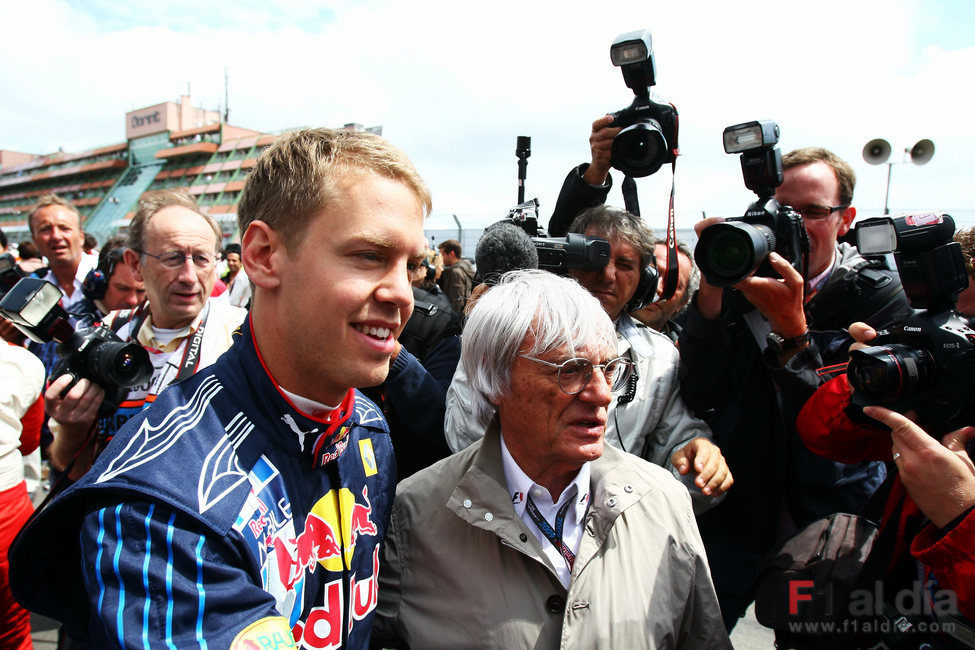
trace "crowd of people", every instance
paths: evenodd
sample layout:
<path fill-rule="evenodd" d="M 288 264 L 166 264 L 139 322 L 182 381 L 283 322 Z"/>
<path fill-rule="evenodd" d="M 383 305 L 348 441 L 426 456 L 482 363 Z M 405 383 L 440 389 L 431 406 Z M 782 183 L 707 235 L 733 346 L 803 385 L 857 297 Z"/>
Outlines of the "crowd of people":
<path fill-rule="evenodd" d="M 80 214 L 55 195 L 42 196 L 27 218 L 40 267 L 27 241 L 20 246 L 19 272 L 53 283 L 76 329 L 96 322 L 147 351 L 149 378 L 114 403 L 95 376 L 59 374 L 56 342 L 27 339 L 23 328 L 2 319 L 4 388 L 0 436 L 0 580 L 0 647 L 30 647 L 28 609 L 61 621 L 64 647 L 591 647 L 722 648 L 760 589 L 775 551 L 815 521 L 887 500 L 870 578 L 887 586 L 891 608 L 869 612 L 874 619 L 904 619 L 899 637 L 812 627 L 775 629 L 779 648 L 864 647 L 894 638 L 963 648 L 975 638 L 975 563 L 969 550 L 975 524 L 975 467 L 968 452 L 975 428 L 927 432 L 905 416 L 881 407 L 853 407 L 845 374 L 828 380 L 850 353 L 913 312 L 891 260 L 862 254 L 844 239 L 855 219 L 853 169 L 827 149 L 810 147 L 786 153 L 776 199 L 800 213 L 810 246 L 804 275 L 777 252 L 767 258 L 778 277 L 752 275 L 728 288 L 709 284 L 686 243 L 677 245 L 676 292 L 660 300 L 667 247 L 635 214 L 604 204 L 613 182 L 609 146 L 619 130 L 606 115 L 592 124 L 590 161 L 570 169 L 547 229 L 556 238 L 573 232 L 608 242 L 608 259 L 599 269 L 570 267 L 564 276 L 541 270 L 530 236 L 507 221 L 488 228 L 481 242 L 513 242 L 511 254 L 468 257 L 455 239 L 431 249 L 422 232 L 431 193 L 405 154 L 375 134 L 305 128 L 279 137 L 248 176 L 238 208 L 239 244 L 224 245 L 220 227 L 185 192 L 162 190 L 144 193 L 125 235 L 87 253 Z M 52 497 L 34 515 L 26 481 L 42 452 L 50 466 Z M 893 599 L 918 580 L 922 599 L 950 593 L 952 606 L 905 613 Z M 975 291 L 975 231 L 959 233 L 972 284 L 957 300 L 968 311 Z"/>

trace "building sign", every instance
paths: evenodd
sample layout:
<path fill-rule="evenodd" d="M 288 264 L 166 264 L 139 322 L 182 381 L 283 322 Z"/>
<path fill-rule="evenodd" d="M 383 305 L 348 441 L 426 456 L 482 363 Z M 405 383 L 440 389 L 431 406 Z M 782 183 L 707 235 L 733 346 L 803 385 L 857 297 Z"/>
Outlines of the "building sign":
<path fill-rule="evenodd" d="M 143 115 L 131 115 L 131 124 L 132 128 L 138 128 L 155 123 L 161 123 L 160 115 L 160 111 L 157 110 L 149 114 Z"/>
<path fill-rule="evenodd" d="M 161 132 L 173 130 L 178 130 L 178 117 L 175 103 L 169 102 L 132 111 L 126 114 L 126 138 L 130 139 Z"/>

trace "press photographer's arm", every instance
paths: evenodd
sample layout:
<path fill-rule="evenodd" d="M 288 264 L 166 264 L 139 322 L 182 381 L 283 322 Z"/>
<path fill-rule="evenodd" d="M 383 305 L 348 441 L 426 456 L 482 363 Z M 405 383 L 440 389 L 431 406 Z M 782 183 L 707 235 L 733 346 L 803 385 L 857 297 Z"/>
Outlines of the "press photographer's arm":
<path fill-rule="evenodd" d="M 590 164 L 584 171 L 582 178 L 588 184 L 594 186 L 601 186 L 606 184 L 611 164 L 611 151 L 614 138 L 620 132 L 621 128 L 612 126 L 614 119 L 611 115 L 604 115 L 593 122 L 592 129 L 589 139 L 592 158 Z"/>
<path fill-rule="evenodd" d="M 91 433 L 96 425 L 98 409 L 104 398 L 105 394 L 102 388 L 86 379 L 80 379 L 66 391 L 73 379 L 71 375 L 65 374 L 53 380 L 44 394 L 46 411 L 50 417 L 49 426 L 54 436 L 48 451 L 51 464 L 57 471 L 64 471 L 73 459 L 77 458 L 68 476 L 71 480 L 75 480 L 85 473 L 94 459 L 94 453 L 89 454 L 81 453 Z"/>
<path fill-rule="evenodd" d="M 908 493 L 921 510 L 932 521 L 911 541 L 911 554 L 933 572 L 941 587 L 954 591 L 960 611 L 971 620 L 975 620 L 975 563 L 971 552 L 975 532 L 975 466 L 965 447 L 967 442 L 975 439 L 975 427 L 968 427 L 946 434 L 940 443 L 918 426 L 902 415 L 881 407 L 864 407 L 864 413 L 891 427 L 892 449 L 900 477 Z"/>
<path fill-rule="evenodd" d="M 612 186 L 612 179 L 610 175 L 612 146 L 614 139 L 621 129 L 613 125 L 614 117 L 607 114 L 596 119 L 592 124 L 592 129 L 589 139 L 591 155 L 591 162 L 582 164 L 572 168 L 569 172 L 557 199 L 548 227 L 551 236 L 565 236 L 574 218 L 584 210 L 604 203 Z"/>
<path fill-rule="evenodd" d="M 903 415 L 879 406 L 864 407 L 864 413 L 890 427 L 894 462 L 907 491 L 924 514 L 941 530 L 961 522 L 959 518 L 965 514 L 967 519 L 975 505 L 975 466 L 966 450 L 966 442 L 975 439 L 975 427 L 970 426 L 945 434 L 940 443 L 916 424 Z"/>
<path fill-rule="evenodd" d="M 804 279 L 782 255 L 773 252 L 768 255 L 768 262 L 781 278 L 750 276 L 734 285 L 759 312 L 769 321 L 772 330 L 787 340 L 802 336 L 807 330 L 803 302 Z M 723 307 L 723 288 L 711 285 L 703 274 L 695 301 L 698 313 L 706 320 L 715 320 L 720 317 Z M 779 353 L 779 362 L 783 365 L 793 356 L 808 345 L 808 341 Z M 718 216 L 703 220 L 694 226 L 698 236 L 708 226 L 725 221 Z"/>
<path fill-rule="evenodd" d="M 851 386 L 845 374 L 825 383 L 805 405 L 797 421 L 797 428 L 805 445 L 813 452 L 832 459 L 850 463 L 873 459 L 893 461 L 906 492 L 930 522 L 911 541 L 910 554 L 933 572 L 940 586 L 955 593 L 960 611 L 971 620 L 975 620 L 975 563 L 970 552 L 975 538 L 975 467 L 965 448 L 967 442 L 975 439 L 975 427 L 965 427 L 944 435 L 940 442 L 905 416 L 879 406 L 863 407 L 866 422 L 854 422 L 848 413 L 851 402 Z M 851 349 L 862 349 L 876 338 L 877 331 L 859 321 L 848 328 L 855 341 Z M 875 420 L 890 427 L 891 431 L 870 424 Z"/>

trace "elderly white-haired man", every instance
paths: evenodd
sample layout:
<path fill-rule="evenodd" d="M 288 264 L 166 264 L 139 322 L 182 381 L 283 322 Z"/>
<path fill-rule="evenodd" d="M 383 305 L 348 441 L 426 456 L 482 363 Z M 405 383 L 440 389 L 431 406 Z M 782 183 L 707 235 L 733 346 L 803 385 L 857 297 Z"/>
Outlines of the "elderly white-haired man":
<path fill-rule="evenodd" d="M 592 647 L 729 648 L 687 490 L 666 470 L 604 444 L 607 410 L 614 390 L 626 385 L 632 362 L 617 355 L 615 327 L 597 300 L 573 280 L 536 270 L 507 273 L 500 283 L 478 299 L 465 326 L 462 356 L 470 375 L 475 416 L 497 412 L 482 440 L 402 482 L 397 489 L 380 580 L 376 635 L 386 641 L 401 640 L 413 647 Z"/>

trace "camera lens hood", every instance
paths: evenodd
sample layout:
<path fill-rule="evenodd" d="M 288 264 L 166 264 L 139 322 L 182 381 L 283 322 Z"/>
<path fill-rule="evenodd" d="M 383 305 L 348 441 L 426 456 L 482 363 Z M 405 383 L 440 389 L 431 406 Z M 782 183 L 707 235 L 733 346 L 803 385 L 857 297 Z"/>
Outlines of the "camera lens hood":
<path fill-rule="evenodd" d="M 893 343 L 886 345 L 869 347 L 851 351 L 847 374 L 852 386 L 872 403 L 879 404 L 891 403 L 915 395 L 930 383 L 930 379 L 938 370 L 935 360 L 927 350 L 907 344 Z"/>
<path fill-rule="evenodd" d="M 733 220 L 714 224 L 702 230 L 698 243 L 695 248 L 695 259 L 701 271 L 711 285 L 719 287 L 730 286 L 744 279 L 755 272 L 771 251 L 775 250 L 775 236 L 771 229 L 763 225 L 755 225 Z"/>
<path fill-rule="evenodd" d="M 611 149 L 611 165 L 625 174 L 637 178 L 652 175 L 668 160 L 668 144 L 656 120 L 645 120 L 626 127 L 614 138 Z"/>
<path fill-rule="evenodd" d="M 144 348 L 137 344 L 118 341 L 98 341 L 86 358 L 88 371 L 97 383 L 119 386 L 125 388 L 132 388 L 144 384 L 151 377 L 153 368 L 147 352 Z"/>

